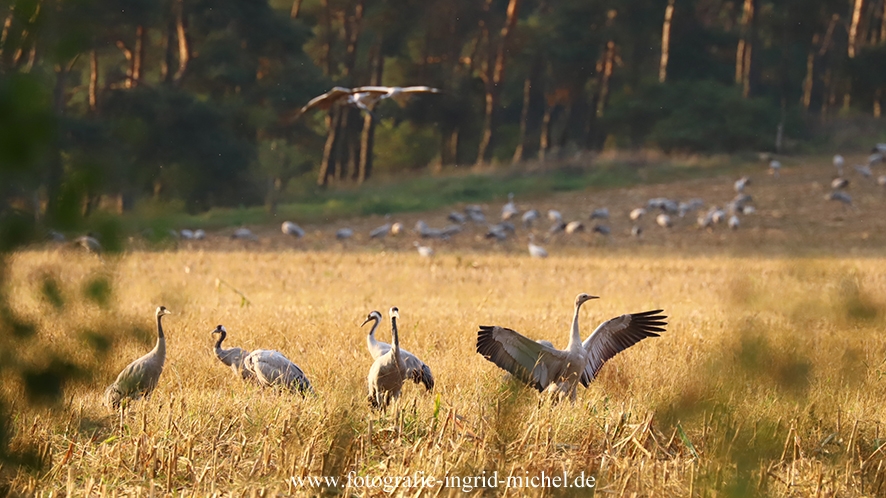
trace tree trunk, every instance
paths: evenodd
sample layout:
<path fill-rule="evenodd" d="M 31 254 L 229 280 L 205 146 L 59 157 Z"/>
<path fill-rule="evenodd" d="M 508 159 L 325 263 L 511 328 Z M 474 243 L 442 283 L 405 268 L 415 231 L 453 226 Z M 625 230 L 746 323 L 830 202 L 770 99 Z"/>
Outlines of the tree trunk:
<path fill-rule="evenodd" d="M 863 0 L 854 0 L 854 6 L 848 36 L 848 55 L 851 59 L 855 57 L 859 38 L 858 34 L 860 19 L 861 21 L 861 12 L 863 4 Z"/>
<path fill-rule="evenodd" d="M 805 111 L 809 110 L 811 103 L 813 88 L 814 85 L 815 53 L 814 45 L 818 35 L 815 35 L 813 39 L 813 45 L 807 55 L 806 68 L 806 75 L 803 82 L 803 89 L 801 102 Z"/>
<path fill-rule="evenodd" d="M 740 29 L 741 33 L 736 52 L 736 64 L 735 79 L 736 83 L 742 86 L 742 93 L 744 97 L 749 97 L 751 88 L 750 86 L 754 31 L 754 18 L 756 7 L 756 0 L 745 0 L 744 3 Z"/>
<path fill-rule="evenodd" d="M 665 12 L 662 31 L 661 53 L 659 71 L 659 81 L 663 84 L 667 78 L 667 68 L 669 56 L 669 49 L 671 25 L 673 15 L 675 0 L 669 0 Z"/>
<path fill-rule="evenodd" d="M 290 14 L 290 18 L 293 19 L 298 19 L 302 3 L 302 0 L 294 0 L 291 9 Z"/>
<path fill-rule="evenodd" d="M 321 17 L 323 24 L 324 36 L 319 59 L 320 65 L 326 76 L 331 76 L 333 70 L 331 58 L 331 48 L 333 43 L 332 22 L 332 13 L 329 0 L 321 0 Z"/>
<path fill-rule="evenodd" d="M 90 72 L 88 92 L 88 100 L 89 110 L 92 114 L 97 112 L 97 99 L 98 77 L 99 70 L 97 53 L 96 49 L 93 48 L 90 53 Z"/>
<path fill-rule="evenodd" d="M 615 57 L 615 42 L 610 39 L 607 43 L 604 55 L 603 65 L 600 82 L 600 87 L 595 113 L 597 117 L 602 117 L 604 113 L 605 108 L 608 101 L 609 85 L 613 70 Z"/>
<path fill-rule="evenodd" d="M 326 142 L 325 141 L 323 156 L 317 182 L 317 185 L 324 187 L 329 184 L 329 180 L 335 173 L 335 154 L 339 125 L 341 118 L 341 109 L 336 105 L 331 108 L 326 120 L 328 128 Z"/>
<path fill-rule="evenodd" d="M 143 61 L 145 53 L 145 49 L 146 29 L 140 25 L 136 29 L 136 36 L 131 65 L 130 77 L 131 87 L 136 87 L 141 80 Z"/>
<path fill-rule="evenodd" d="M 351 115 L 356 109 L 349 106 L 340 106 L 339 111 L 340 118 L 334 150 L 335 164 L 333 167 L 334 176 L 336 180 L 341 181 L 347 178 L 347 171 L 349 160 L 349 150 L 348 143 L 351 136 L 349 128 L 349 123 Z"/>
<path fill-rule="evenodd" d="M 506 57 L 509 47 L 509 39 L 513 32 L 516 25 L 519 6 L 519 0 L 509 0 L 506 21 L 501 31 L 494 64 L 492 71 L 488 71 L 492 78 L 487 77 L 486 86 L 486 100 L 483 129 L 477 160 L 478 163 L 488 162 L 492 155 L 494 134 L 496 126 L 496 113 L 500 97 L 504 74 Z"/>
<path fill-rule="evenodd" d="M 524 147 L 526 139 L 528 125 L 529 109 L 531 101 L 532 77 L 531 73 L 525 78 L 524 82 L 522 106 L 519 125 L 518 142 L 512 161 L 515 164 L 524 160 Z"/>
<path fill-rule="evenodd" d="M 547 154 L 550 148 L 551 140 L 553 113 L 555 105 L 547 101 L 545 108 L 542 121 L 539 145 L 539 160 L 543 163 L 547 158 Z"/>
<path fill-rule="evenodd" d="M 176 32 L 178 41 L 179 57 L 179 66 L 173 78 L 173 82 L 178 86 L 181 82 L 185 74 L 190 58 L 190 51 L 187 33 L 188 24 L 187 18 L 184 14 L 183 0 L 175 0 L 174 6 L 176 22 Z"/>
<path fill-rule="evenodd" d="M 63 171 L 61 144 L 62 140 L 58 130 L 55 135 L 53 147 L 48 160 L 46 175 L 47 207 L 47 217 L 50 222 L 59 220 L 59 204 Z M 60 64 L 55 67 L 56 79 L 53 91 L 53 102 L 54 112 L 57 118 L 61 118 L 65 113 L 66 105 L 65 90 L 70 68 L 64 64 Z"/>
<path fill-rule="evenodd" d="M 365 113 L 363 121 L 363 126 L 361 134 L 359 162 L 357 170 L 357 181 L 360 185 L 367 180 L 372 174 L 374 139 L 375 123 L 371 114 Z M 370 85 L 376 86 L 381 84 L 384 66 L 382 50 L 382 39 L 380 35 L 371 50 L 371 59 L 372 63 L 370 79 Z"/>
<path fill-rule="evenodd" d="M 165 33 L 163 36 L 163 41 L 162 45 L 163 51 L 163 57 L 161 61 L 160 74 L 161 83 L 168 84 L 172 82 L 174 59 L 174 51 L 176 32 L 176 22 L 171 18 L 166 21 Z"/>

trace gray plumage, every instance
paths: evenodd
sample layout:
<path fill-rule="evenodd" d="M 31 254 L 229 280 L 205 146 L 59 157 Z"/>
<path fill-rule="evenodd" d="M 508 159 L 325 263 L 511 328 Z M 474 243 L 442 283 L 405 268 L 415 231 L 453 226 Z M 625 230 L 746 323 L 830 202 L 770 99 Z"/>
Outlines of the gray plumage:
<path fill-rule="evenodd" d="M 657 337 L 664 329 L 666 316 L 660 314 L 662 310 L 655 310 L 639 313 L 622 315 L 603 322 L 582 343 L 579 330 L 579 311 L 582 303 L 598 297 L 580 293 L 576 298 L 569 342 L 565 350 L 557 350 L 545 341 L 533 341 L 510 329 L 497 326 L 479 326 L 476 352 L 540 392 L 546 392 L 560 399 L 568 396 L 573 402 L 576 398 L 576 387 L 580 383 L 587 388 L 607 360 L 647 337 Z"/>
<path fill-rule="evenodd" d="M 415 383 L 422 383 L 428 391 L 432 390 L 434 386 L 434 379 L 430 368 L 413 354 L 408 351 L 401 348 L 400 353 L 406 368 L 405 374 L 407 378 L 411 378 Z M 367 347 L 374 360 L 390 351 L 392 347 L 390 344 L 377 340 L 375 333 L 381 321 L 382 317 L 381 313 L 377 311 L 372 311 L 363 323 L 361 327 L 370 322 L 374 322 L 367 337 Z"/>
<path fill-rule="evenodd" d="M 546 250 L 541 246 L 534 243 L 534 238 L 531 234 L 530 239 L 528 246 L 528 250 L 531 257 L 536 258 L 547 258 L 548 254 Z"/>
<path fill-rule="evenodd" d="M 255 378 L 254 374 L 251 371 L 244 368 L 244 363 L 245 357 L 250 353 L 240 348 L 222 349 L 222 344 L 227 336 L 226 328 L 222 325 L 218 325 L 217 328 L 212 331 L 212 335 L 219 334 L 219 338 L 215 344 L 214 349 L 215 354 L 220 361 L 232 369 L 237 376 L 245 380 L 251 380 Z"/>
<path fill-rule="evenodd" d="M 385 224 L 370 231 L 370 238 L 382 238 L 386 236 L 390 232 L 392 225 L 390 222 Z"/>
<path fill-rule="evenodd" d="M 635 208 L 630 212 L 629 217 L 632 221 L 636 221 L 640 219 L 642 216 L 646 214 L 646 209 L 644 208 Z"/>
<path fill-rule="evenodd" d="M 451 211 L 448 216 L 447 219 L 456 223 L 462 224 L 466 222 L 466 216 L 458 212 L 454 211 Z"/>
<path fill-rule="evenodd" d="M 392 399 L 396 399 L 401 393 L 403 383 L 406 377 L 406 366 L 401 354 L 397 324 L 399 313 L 396 307 L 390 308 L 393 344 L 389 351 L 376 358 L 371 367 L 368 376 L 369 400 L 372 407 L 378 409 L 386 409 Z"/>
<path fill-rule="evenodd" d="M 514 193 L 508 193 L 508 202 L 503 206 L 502 211 L 501 217 L 502 221 L 506 221 L 515 216 L 520 212 L 513 201 L 514 197 Z"/>
<path fill-rule="evenodd" d="M 532 209 L 525 212 L 521 217 L 523 224 L 524 228 L 529 228 L 532 226 L 533 222 L 540 218 L 540 214 L 538 210 Z"/>
<path fill-rule="evenodd" d="M 101 254 L 103 248 L 100 242 L 94 237 L 90 235 L 86 235 L 75 238 L 72 242 L 72 245 L 77 246 L 85 250 L 90 253 L 95 254 Z"/>
<path fill-rule="evenodd" d="M 608 219 L 610 214 L 608 208 L 599 208 L 594 210 L 590 215 L 590 219 Z"/>
<path fill-rule="evenodd" d="M 831 188 L 836 190 L 843 189 L 847 188 L 849 184 L 849 180 L 841 177 L 837 177 L 832 180 L 831 184 Z"/>
<path fill-rule="evenodd" d="M 342 228 L 336 231 L 336 238 L 340 240 L 345 240 L 351 238 L 353 235 L 353 229 L 349 228 Z"/>
<path fill-rule="evenodd" d="M 163 316 L 171 313 L 163 305 L 156 309 L 156 316 L 158 332 L 158 339 L 156 345 L 150 352 L 134 361 L 122 370 L 114 382 L 106 389 L 104 397 L 105 405 L 116 410 L 123 399 L 138 399 L 142 397 L 148 397 L 156 387 L 165 364 L 166 350 L 166 343 L 161 321 Z"/>
<path fill-rule="evenodd" d="M 293 222 L 288 221 L 284 221 L 281 226 L 281 230 L 284 234 L 293 236 L 297 238 L 304 237 L 305 231 L 300 226 Z"/>
<path fill-rule="evenodd" d="M 267 387 L 283 387 L 302 394 L 313 391 L 310 381 L 299 367 L 279 352 L 274 350 L 256 350 L 246 355 L 243 362 L 244 368 L 253 374 L 260 384 Z"/>
<path fill-rule="evenodd" d="M 850 195 L 842 191 L 833 191 L 825 195 L 825 200 L 837 201 L 850 206 L 852 205 L 852 200 Z"/>

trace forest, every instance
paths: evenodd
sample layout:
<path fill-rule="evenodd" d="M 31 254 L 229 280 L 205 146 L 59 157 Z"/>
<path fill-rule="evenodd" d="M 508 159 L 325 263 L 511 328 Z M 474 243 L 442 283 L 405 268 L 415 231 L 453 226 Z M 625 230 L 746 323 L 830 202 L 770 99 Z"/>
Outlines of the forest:
<path fill-rule="evenodd" d="M 332 185 L 357 185 L 374 176 L 526 161 L 552 161 L 578 153 L 613 148 L 650 148 L 672 153 L 790 152 L 818 139 L 834 120 L 850 117 L 880 118 L 886 77 L 886 1 L 882 0 L 419 0 L 4 0 L 0 53 L 0 184 L 4 210 L 26 210 L 59 225 L 74 212 L 86 216 L 102 206 L 121 213 L 146 200 L 174 201 L 191 213 L 217 206 L 275 205 L 303 187 L 324 189 Z M 293 117 L 303 104 L 334 86 L 430 85 L 444 93 L 416 96 L 403 106 L 382 100 L 372 115 L 343 104 Z"/>

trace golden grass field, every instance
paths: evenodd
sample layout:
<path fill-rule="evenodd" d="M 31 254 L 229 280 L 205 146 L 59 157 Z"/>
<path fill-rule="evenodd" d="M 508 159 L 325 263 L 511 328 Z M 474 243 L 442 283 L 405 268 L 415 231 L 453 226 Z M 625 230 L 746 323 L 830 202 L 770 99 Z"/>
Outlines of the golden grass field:
<path fill-rule="evenodd" d="M 436 477 L 569 475 L 593 474 L 595 490 L 514 488 L 473 489 L 469 486 L 397 489 L 344 487 L 335 491 L 344 496 L 452 496 L 464 493 L 518 496 L 877 496 L 886 493 L 886 453 L 880 425 L 886 418 L 886 259 L 869 247 L 865 256 L 789 256 L 766 253 L 734 255 L 719 242 L 689 256 L 678 250 L 706 237 L 742 237 L 747 251 L 766 230 L 711 233 L 684 228 L 685 241 L 659 245 L 655 234 L 637 251 L 619 239 L 610 246 L 571 242 L 545 260 L 529 259 L 521 243 L 494 251 L 477 251 L 478 238 L 450 243 L 431 260 L 388 245 L 365 249 L 329 244 L 324 248 L 287 250 L 282 240 L 264 250 L 232 242 L 165 252 L 134 252 L 103 258 L 56 250 L 29 250 L 10 257 L 8 294 L 13 309 L 39 325 L 37 339 L 15 355 L 36 360 L 55 353 L 94 370 L 67 386 L 64 404 L 30 409 L 20 398 L 13 407 L 11 447 L 33 448 L 39 465 L 31 470 L 0 469 L 13 494 L 93 496 L 205 495 L 232 496 L 316 495 L 322 489 L 296 486 L 291 477 L 356 475 L 365 477 L 428 476 Z M 579 388 L 578 402 L 552 406 L 532 391 L 504 378 L 502 370 L 475 353 L 478 324 L 506 325 L 532 338 L 566 346 L 574 296 L 581 291 L 602 297 L 583 306 L 580 323 L 584 337 L 601 321 L 623 313 L 663 308 L 670 324 L 660 338 L 645 340 L 606 364 L 588 390 Z M 433 394 L 408 384 L 401 399 L 384 414 L 371 411 L 366 400 L 366 376 L 371 364 L 361 324 L 370 310 L 386 311 L 395 304 L 401 311 L 401 344 L 432 366 L 437 382 Z M 304 398 L 243 383 L 214 357 L 210 333 L 218 323 L 229 329 L 228 347 L 278 349 L 302 367 L 317 393 Z M 168 351 L 166 367 L 152 399 L 132 403 L 121 415 L 101 406 L 102 391 L 128 362 L 149 350 L 155 342 L 154 309 L 162 303 L 175 314 L 164 318 Z M 881 238 L 873 217 L 868 239 L 859 213 L 846 211 L 836 233 L 814 228 L 824 247 L 853 247 L 857 241 Z M 78 296 L 97 279 L 111 282 L 111 297 L 104 306 Z M 58 282 L 66 306 L 54 308 L 40 292 L 46 277 Z M 90 331 L 110 336 L 113 346 L 103 355 L 89 344 Z M 7 399 L 19 395 L 19 380 L 4 370 L 2 388 Z M 391 340 L 387 319 L 378 338 Z M 776 223 L 761 215 L 753 224 Z"/>
<path fill-rule="evenodd" d="M 241 494 L 251 490 L 300 495 L 318 491 L 294 488 L 287 480 L 293 475 L 409 475 L 421 471 L 434 476 L 483 474 L 592 473 L 598 478 L 598 491 L 623 495 L 721 496 L 729 490 L 791 496 L 871 496 L 882 492 L 886 472 L 879 425 L 884 418 L 886 340 L 882 333 L 886 261 L 814 259 L 555 257 L 540 261 L 524 257 L 477 256 L 464 260 L 445 256 L 429 262 L 410 254 L 136 253 L 104 264 L 86 256 L 62 260 L 56 253 L 24 253 L 13 259 L 14 306 L 40 323 L 45 348 L 63 352 L 88 365 L 94 355 L 81 338 L 84 329 L 109 330 L 116 338 L 113 353 L 99 361 L 94 375 L 70 388 L 66 406 L 20 414 L 12 445 L 39 445 L 46 463 L 39 472 L 16 474 L 11 485 L 24 493 L 125 494 Z M 586 334 L 601 320 L 626 312 L 664 307 L 671 323 L 662 338 L 646 340 L 607 364 L 589 389 L 581 390 L 577 404 L 548 405 L 533 391 L 504 381 L 501 370 L 474 352 L 477 324 L 505 324 L 534 338 L 547 338 L 564 347 L 574 293 L 587 290 L 603 297 L 585 307 L 580 324 Z M 369 310 L 400 306 L 403 345 L 432 366 L 438 382 L 432 395 L 410 385 L 388 414 L 371 413 L 366 402 L 366 374 L 371 364 L 360 324 Z M 232 346 L 279 349 L 306 371 L 318 393 L 313 398 L 277 393 L 239 382 L 212 354 L 210 332 L 218 322 L 227 326 Z M 153 346 L 153 308 L 161 302 L 176 313 L 166 318 L 168 364 L 152 400 L 134 403 L 121 419 L 101 406 L 101 393 L 124 365 Z M 55 312 L 39 299 L 39 275 L 53 273 L 72 296 L 94 272 L 111 276 L 115 298 L 108 309 L 82 303 Z M 220 277 L 246 295 L 251 304 L 241 307 L 241 297 L 215 282 Z M 509 494 L 557 494 L 556 490 L 520 489 Z M 345 489 L 345 494 L 378 495 L 383 490 Z M 424 495 L 456 495 L 457 490 L 435 488 Z M 415 497 L 416 489 L 400 489 L 396 493 Z M 44 349 L 20 352 L 39 355 Z"/>

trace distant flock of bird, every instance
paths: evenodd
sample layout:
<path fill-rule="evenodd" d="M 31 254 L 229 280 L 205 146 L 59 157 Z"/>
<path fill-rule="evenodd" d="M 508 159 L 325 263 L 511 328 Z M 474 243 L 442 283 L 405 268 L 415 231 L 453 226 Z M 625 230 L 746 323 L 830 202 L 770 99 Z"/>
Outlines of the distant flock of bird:
<path fill-rule="evenodd" d="M 587 388 L 606 361 L 647 337 L 658 337 L 667 324 L 661 309 L 623 315 L 604 321 L 583 341 L 580 333 L 579 312 L 582 304 L 598 297 L 582 293 L 575 298 L 573 315 L 566 348 L 560 351 L 547 340 L 532 340 L 509 328 L 481 325 L 477 334 L 476 351 L 518 380 L 547 395 L 555 402 L 565 399 L 575 400 L 578 383 Z M 370 312 L 361 326 L 372 323 L 366 339 L 367 349 L 372 360 L 367 377 L 368 401 L 372 408 L 383 410 L 400 395 L 405 381 L 410 380 L 430 391 L 434 389 L 435 381 L 430 367 L 415 355 L 401 347 L 398 327 L 399 309 L 393 306 L 390 311 L 392 345 L 375 338 L 383 316 L 377 311 Z M 240 348 L 222 348 L 228 332 L 222 324 L 210 331 L 214 339 L 213 350 L 219 361 L 232 370 L 236 378 L 265 387 L 287 390 L 304 395 L 315 393 L 305 371 L 279 351 L 260 349 L 249 352 Z M 153 349 L 124 368 L 104 393 L 104 404 L 115 411 L 128 401 L 150 396 L 159 383 L 166 359 L 166 341 L 161 318 L 172 313 L 161 305 L 155 312 L 158 335 Z"/>
<path fill-rule="evenodd" d="M 387 236 L 400 236 L 409 232 L 424 240 L 449 240 L 466 231 L 467 225 L 472 224 L 480 228 L 482 236 L 495 242 L 502 242 L 517 236 L 519 227 L 529 231 L 526 238 L 528 254 L 534 258 L 547 258 L 548 252 L 542 244 L 562 235 L 568 236 L 587 231 L 609 238 L 613 232 L 608 223 L 610 211 L 606 206 L 592 209 L 588 218 L 594 225 L 587 225 L 580 218 L 566 222 L 560 211 L 551 208 L 543 215 L 538 209 L 520 210 L 514 200 L 514 193 L 509 193 L 507 202 L 502 207 L 499 219 L 489 222 L 483 208 L 478 204 L 466 205 L 462 211 L 451 211 L 447 217 L 448 224 L 439 228 L 432 227 L 424 220 L 417 221 L 412 230 L 406 229 L 402 223 L 390 221 L 390 215 L 386 216 L 385 223 L 367 232 L 370 239 L 381 239 Z M 734 197 L 719 204 L 707 205 L 700 197 L 682 201 L 666 197 L 655 197 L 626 213 L 631 225 L 630 233 L 635 238 L 643 237 L 643 218 L 651 218 L 655 224 L 663 229 L 670 229 L 693 213 L 697 214 L 695 224 L 699 229 L 712 230 L 719 224 L 736 231 L 742 224 L 741 218 L 758 212 L 753 198 L 748 192 L 752 179 L 746 175 L 733 182 Z M 838 153 L 832 158 L 836 173 L 830 183 L 830 191 L 824 196 L 824 200 L 839 202 L 851 209 L 855 209 L 848 188 L 851 182 L 845 175 L 845 158 Z M 874 179 L 873 166 L 886 162 L 886 142 L 874 146 L 866 164 L 853 166 L 854 171 L 864 179 L 872 180 L 886 188 L 886 174 L 881 174 Z M 92 253 L 100 254 L 103 246 L 93 233 L 73 239 L 70 244 Z M 178 231 L 172 229 L 169 235 L 175 239 L 199 241 L 206 238 L 206 231 L 183 229 Z M 307 232 L 295 222 L 286 221 L 281 224 L 281 233 L 296 238 L 307 237 Z M 248 228 L 239 227 L 230 234 L 231 239 L 258 241 L 259 237 Z M 433 246 L 426 242 L 414 241 L 413 246 L 421 257 L 432 257 L 435 253 Z M 349 227 L 340 227 L 335 232 L 335 239 L 345 242 L 355 236 L 355 230 Z M 780 176 L 781 162 L 763 155 L 769 160 L 769 171 L 775 178 Z M 543 233 L 536 233 L 535 227 L 546 219 L 551 225 Z M 50 239 L 65 243 L 64 235 L 50 230 Z M 326 97 L 351 98 L 359 93 L 332 93 Z M 400 91 L 420 91 L 427 87 L 408 87 Z"/>

